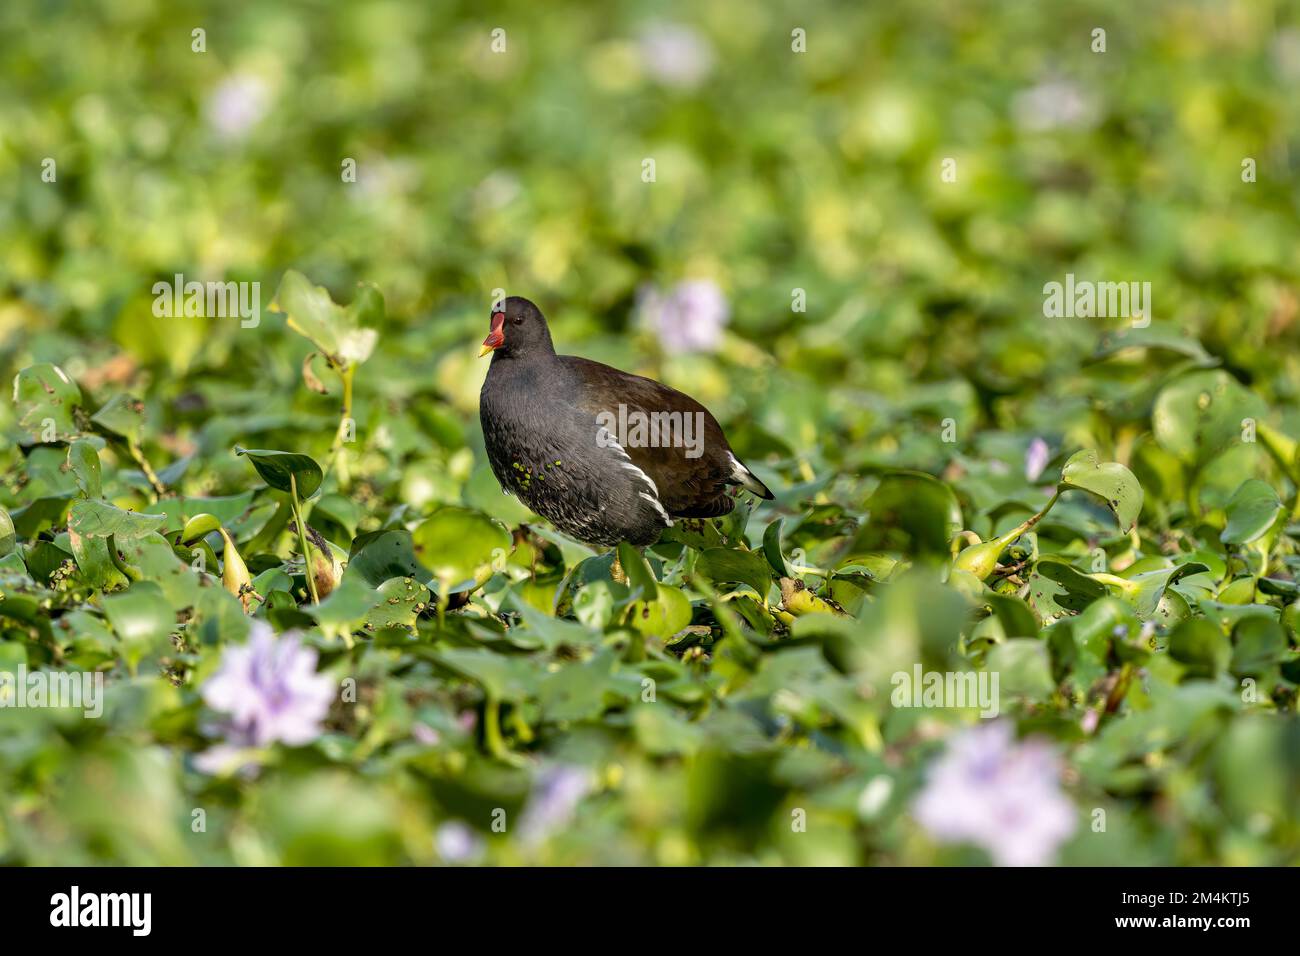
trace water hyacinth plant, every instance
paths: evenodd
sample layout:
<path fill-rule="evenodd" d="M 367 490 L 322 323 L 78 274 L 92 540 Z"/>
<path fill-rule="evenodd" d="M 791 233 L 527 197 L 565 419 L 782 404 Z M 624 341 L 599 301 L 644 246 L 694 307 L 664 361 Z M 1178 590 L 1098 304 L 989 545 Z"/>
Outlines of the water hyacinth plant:
<path fill-rule="evenodd" d="M 302 645 L 299 634 L 276 635 L 266 622 L 254 620 L 251 625 L 248 644 L 225 646 L 219 668 L 200 688 L 204 703 L 222 716 L 210 729 L 211 734 L 220 738 L 220 742 L 195 760 L 200 768 L 214 773 L 249 749 L 264 748 L 279 742 L 292 747 L 309 744 L 320 735 L 323 721 L 336 694 L 335 684 L 329 677 L 317 673 L 317 652 Z"/>
<path fill-rule="evenodd" d="M 0 403 L 0 866 L 1294 866 L 1300 856 L 1300 199 L 1297 191 L 1300 49 L 1294 6 L 1281 1 L 1116 3 L 762 3 L 448 5 L 405 0 L 307 5 L 0 3 L 0 361 L 9 389 Z M 484 388 L 522 296 L 545 312 L 532 341 L 678 390 L 701 455 L 658 470 L 622 444 L 570 439 L 599 395 L 551 357 L 493 391 L 512 414 L 483 422 Z M 591 546 L 528 507 L 543 486 L 575 534 L 625 510 L 647 518 L 645 538 Z M 626 411 L 654 415 L 654 386 L 623 376 Z M 494 462 L 491 450 L 518 431 L 548 454 Z"/>

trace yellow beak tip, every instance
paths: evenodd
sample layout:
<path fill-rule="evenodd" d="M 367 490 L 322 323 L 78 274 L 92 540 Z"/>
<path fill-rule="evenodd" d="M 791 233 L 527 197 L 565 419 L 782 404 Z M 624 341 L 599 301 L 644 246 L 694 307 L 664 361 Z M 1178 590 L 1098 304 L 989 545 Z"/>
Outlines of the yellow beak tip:
<path fill-rule="evenodd" d="M 478 357 L 481 358 L 495 350 L 490 346 L 484 345 L 481 350 Z"/>

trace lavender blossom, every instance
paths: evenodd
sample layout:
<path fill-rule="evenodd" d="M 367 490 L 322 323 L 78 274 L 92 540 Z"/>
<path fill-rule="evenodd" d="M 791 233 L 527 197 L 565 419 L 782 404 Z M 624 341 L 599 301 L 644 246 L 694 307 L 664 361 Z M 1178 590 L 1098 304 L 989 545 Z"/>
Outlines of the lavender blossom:
<path fill-rule="evenodd" d="M 1069 837 L 1077 825 L 1075 806 L 1059 791 L 1060 759 L 1047 743 L 1031 740 L 1017 743 L 1011 723 L 1000 721 L 962 731 L 950 740 L 947 751 L 930 766 L 926 785 L 913 806 L 914 817 L 938 841 L 948 843 L 970 843 L 984 848 L 998 866 L 1042 866 L 1052 861 L 1060 844 Z"/>
<path fill-rule="evenodd" d="M 1045 468 L 1050 459 L 1050 449 L 1046 442 L 1038 436 L 1031 441 L 1026 453 L 1024 463 L 1024 471 L 1026 479 L 1031 482 L 1037 480 Z"/>
<path fill-rule="evenodd" d="M 641 322 L 656 334 L 665 350 L 672 353 L 706 352 L 715 351 L 721 343 L 722 334 L 729 318 L 729 306 L 722 291 L 714 281 L 705 279 L 680 282 L 667 295 L 650 286 L 643 286 L 638 293 L 638 313 Z"/>
<path fill-rule="evenodd" d="M 663 85 L 683 89 L 692 89 L 698 86 L 712 69 L 714 58 L 713 50 L 708 40 L 691 26 L 674 23 L 652 23 L 641 30 L 639 40 L 640 55 L 649 75 Z"/>
<path fill-rule="evenodd" d="M 297 746 L 307 744 L 320 735 L 322 722 L 334 696 L 333 680 L 316 672 L 317 656 L 315 649 L 303 647 L 299 636 L 290 632 L 277 638 L 268 624 L 255 619 L 247 644 L 226 646 L 219 669 L 202 687 L 204 703 L 224 716 L 212 727 L 224 740 L 199 758 L 198 767 L 210 773 L 225 767 L 247 749 L 264 748 L 276 742 Z"/>
<path fill-rule="evenodd" d="M 590 774 L 585 768 L 569 765 L 558 765 L 546 769 L 539 774 L 523 814 L 520 826 L 521 838 L 525 846 L 536 846 L 570 822 L 578 805 L 591 788 Z"/>
<path fill-rule="evenodd" d="M 244 74 L 235 74 L 223 80 L 209 96 L 204 104 L 208 123 L 222 140 L 237 141 L 243 139 L 264 116 L 268 109 L 269 93 L 266 83 L 256 76 Z"/>
<path fill-rule="evenodd" d="M 1049 131 L 1059 129 L 1087 130 L 1095 126 L 1100 117 L 1100 110 L 1094 96 L 1072 82 L 1061 79 L 1053 79 L 1038 84 L 1017 94 L 1012 103 L 1012 112 L 1017 126 L 1028 131 Z"/>
<path fill-rule="evenodd" d="M 434 838 L 435 848 L 440 858 L 445 862 L 454 864 L 474 862 L 481 856 L 483 849 L 483 841 L 470 826 L 459 820 L 451 820 L 438 827 Z"/>

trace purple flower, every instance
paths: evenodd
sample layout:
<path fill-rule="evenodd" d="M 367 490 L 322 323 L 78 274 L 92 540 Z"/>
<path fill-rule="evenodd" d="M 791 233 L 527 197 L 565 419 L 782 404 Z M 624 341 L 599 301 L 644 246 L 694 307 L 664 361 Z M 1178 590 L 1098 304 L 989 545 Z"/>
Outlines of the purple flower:
<path fill-rule="evenodd" d="M 1052 747 L 1044 742 L 1032 740 L 1017 742 L 1010 722 L 1000 721 L 962 731 L 949 740 L 946 752 L 930 766 L 925 787 L 912 808 L 916 820 L 938 841 L 948 843 L 970 843 L 986 849 L 997 866 L 1042 866 L 1052 861 L 1060 844 L 1072 834 L 1077 824 L 1075 807 L 1059 790 L 1060 761 Z"/>
<path fill-rule="evenodd" d="M 1050 459 L 1050 449 L 1046 442 L 1038 436 L 1031 441 L 1026 453 L 1024 463 L 1024 471 L 1026 479 L 1031 482 L 1037 480 Z"/>
<path fill-rule="evenodd" d="M 1030 131 L 1048 131 L 1056 129 L 1088 129 L 1096 125 L 1101 112 L 1095 99 L 1088 91 L 1069 81 L 1061 79 L 1051 79 L 1017 93 L 1012 103 L 1012 112 L 1018 127 Z"/>
<path fill-rule="evenodd" d="M 520 826 L 521 838 L 526 846 L 536 846 L 570 822 L 578 805 L 591 788 L 591 776 L 585 768 L 569 765 L 557 765 L 544 770 L 539 774 L 523 814 Z"/>
<path fill-rule="evenodd" d="M 708 40 L 692 27 L 674 23 L 651 23 L 641 30 L 639 40 L 640 55 L 649 75 L 661 84 L 681 89 L 691 89 L 698 86 L 712 69 L 714 58 L 713 50 Z"/>
<path fill-rule="evenodd" d="M 729 306 L 721 289 L 710 279 L 682 281 L 666 294 L 653 287 L 643 286 L 638 293 L 638 312 L 641 322 L 655 333 L 666 351 L 676 353 L 716 350 L 721 341 L 723 330 L 729 318 Z"/>
<path fill-rule="evenodd" d="M 205 110 L 208 122 L 221 139 L 229 141 L 242 140 L 266 114 L 270 97 L 267 84 L 255 75 L 237 74 L 226 78 L 210 94 L 205 104 Z"/>
<path fill-rule="evenodd" d="M 465 863 L 474 861 L 482 854 L 483 842 L 470 826 L 459 820 L 451 820 L 438 827 L 434 837 L 435 848 L 440 858 L 447 863 Z"/>
<path fill-rule="evenodd" d="M 322 722 L 334 696 L 333 680 L 316 672 L 317 657 L 316 650 L 302 646 L 299 636 L 291 632 L 277 638 L 268 624 L 255 619 L 247 644 L 225 646 L 219 670 L 204 683 L 201 693 L 206 704 L 224 717 L 212 728 L 224 738 L 222 743 L 200 757 L 199 767 L 211 773 L 227 765 L 241 750 L 266 747 L 276 742 L 299 746 L 310 742 L 320 735 Z"/>

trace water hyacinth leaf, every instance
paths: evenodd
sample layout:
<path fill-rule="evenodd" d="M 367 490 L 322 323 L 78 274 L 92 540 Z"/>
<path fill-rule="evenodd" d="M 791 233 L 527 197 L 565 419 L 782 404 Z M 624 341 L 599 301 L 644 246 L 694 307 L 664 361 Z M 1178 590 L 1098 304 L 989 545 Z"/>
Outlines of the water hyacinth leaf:
<path fill-rule="evenodd" d="M 1276 491 L 1268 483 L 1255 479 L 1248 479 L 1239 486 L 1226 506 L 1227 523 L 1219 539 L 1226 544 L 1237 545 L 1247 544 L 1265 535 L 1284 511 L 1284 506 Z"/>
<path fill-rule="evenodd" d="M 197 606 L 204 587 L 188 560 L 182 560 L 164 537 L 156 532 L 139 537 L 114 540 L 123 562 L 139 575 L 140 580 L 156 583 L 173 609 L 180 611 Z M 215 573 L 216 563 L 208 565 Z"/>
<path fill-rule="evenodd" d="M 852 552 L 897 551 L 920 554 L 948 554 L 950 537 L 961 527 L 961 509 L 953 492 L 947 485 L 930 475 L 918 472 L 894 472 L 886 475 L 864 505 L 868 515 L 852 546 Z"/>
<path fill-rule="evenodd" d="M 1286 634 L 1280 622 L 1270 617 L 1247 617 L 1238 622 L 1232 632 L 1233 645 L 1230 668 L 1232 673 L 1239 677 L 1263 677 L 1287 657 L 1288 645 Z"/>
<path fill-rule="evenodd" d="M 49 583 L 51 576 L 62 568 L 66 562 L 74 561 L 74 555 L 68 550 L 51 541 L 43 540 L 36 540 L 24 548 L 21 552 L 17 551 L 10 557 L 20 558 L 31 578 L 43 585 Z M 71 548 L 70 538 L 67 548 Z"/>
<path fill-rule="evenodd" d="M 762 598 L 766 598 L 772 585 L 772 573 L 769 567 L 770 557 L 766 559 L 757 552 L 718 548 L 703 551 L 696 564 L 696 572 L 703 575 L 716 584 L 737 583 L 749 586 Z"/>
<path fill-rule="evenodd" d="M 987 655 L 986 670 L 999 675 L 999 690 L 1003 698 L 1018 698 L 1039 699 L 1051 693 L 1055 685 L 1052 679 L 1051 668 L 1047 645 L 1036 638 L 1012 638 L 991 648 Z"/>
<path fill-rule="evenodd" d="M 1033 612 L 1023 600 L 1009 595 L 991 594 L 984 599 L 1000 622 L 1007 637 L 1029 637 L 1036 636 L 1038 629 L 1038 622 Z"/>
<path fill-rule="evenodd" d="M 11 516 L 17 534 L 24 539 L 32 539 L 44 531 L 60 526 L 65 523 L 65 517 L 73 499 L 73 495 L 54 495 L 39 498 L 22 507 L 14 509 Z"/>
<path fill-rule="evenodd" d="M 377 601 L 366 617 L 366 623 L 376 628 L 393 627 L 414 627 L 419 613 L 429 605 L 431 595 L 428 588 L 410 577 L 389 579 L 375 591 Z"/>
<path fill-rule="evenodd" d="M 93 443 L 84 439 L 79 439 L 69 444 L 67 456 L 68 465 L 74 476 L 79 490 L 87 498 L 99 498 L 102 493 L 102 483 L 101 468 L 97 450 Z"/>
<path fill-rule="evenodd" d="M 144 404 L 130 395 L 120 394 L 110 399 L 91 417 L 91 421 L 103 431 L 119 437 L 131 444 L 140 444 L 144 430 Z"/>
<path fill-rule="evenodd" d="M 644 598 L 633 601 L 628 607 L 625 616 L 625 623 L 644 635 L 666 640 L 678 634 L 690 624 L 693 613 L 690 601 L 682 591 L 674 587 L 658 587 L 656 595 L 648 599 Z"/>
<path fill-rule="evenodd" d="M 784 519 L 777 517 L 765 530 L 763 540 L 763 551 L 772 569 L 780 576 L 793 577 L 795 573 L 785 558 L 781 545 L 781 536 Z"/>
<path fill-rule="evenodd" d="M 234 531 L 238 522 L 251 508 L 255 495 L 252 490 L 233 495 L 205 497 L 167 497 L 150 506 L 152 512 L 167 515 L 167 527 L 183 527 L 192 519 L 201 515 L 209 515 L 219 523 Z M 244 537 L 242 530 L 237 536 Z"/>
<path fill-rule="evenodd" d="M 496 700 L 522 700 L 534 695 L 539 682 L 538 675 L 528 661 L 518 658 L 503 656 L 481 648 L 450 648 L 433 653 L 433 659 L 457 673 L 479 684 L 490 697 Z"/>
<path fill-rule="evenodd" d="M 13 521 L 7 510 L 0 506 L 0 558 L 6 557 L 15 551 L 17 539 L 17 535 Z"/>
<path fill-rule="evenodd" d="M 607 699 L 618 697 L 617 684 L 610 678 L 616 655 L 608 650 L 603 650 L 594 654 L 590 660 L 549 673 L 541 679 L 538 689 L 538 700 L 547 721 L 575 721 L 592 720 L 605 712 Z"/>
<path fill-rule="evenodd" d="M 1062 470 L 1061 487 L 1087 491 L 1104 501 L 1115 516 L 1122 531 L 1127 532 L 1135 525 L 1143 504 L 1143 489 L 1133 473 L 1123 465 L 1115 462 L 1101 463 L 1093 450 L 1083 450 L 1071 456 Z"/>
<path fill-rule="evenodd" d="M 291 328 L 310 341 L 336 366 L 365 362 L 372 353 L 378 337 L 376 328 L 363 327 L 360 322 L 382 322 L 384 311 L 382 297 L 373 285 L 361 286 L 354 304 L 346 309 L 334 303 L 327 289 L 313 284 L 299 272 L 290 269 L 283 275 L 272 304 L 272 309 L 284 313 Z"/>
<path fill-rule="evenodd" d="M 1236 379 L 1221 369 L 1193 372 L 1176 379 L 1164 388 L 1157 398 L 1152 414 L 1153 431 L 1159 444 L 1187 464 L 1199 466 L 1207 462 L 1232 442 L 1241 440 L 1244 419 L 1259 420 L 1266 409 L 1263 400 L 1240 384 Z"/>
<path fill-rule="evenodd" d="M 332 299 L 328 291 L 322 286 L 314 285 L 301 272 L 289 270 L 283 274 L 270 308 L 286 315 L 289 327 L 309 340 L 330 359 L 336 362 L 339 350 L 338 329 L 343 325 L 343 310 Z"/>
<path fill-rule="evenodd" d="M 1253 618 L 1276 620 L 1280 617 L 1280 611 L 1277 607 L 1259 604 L 1231 604 L 1210 600 L 1199 600 L 1196 606 L 1206 620 L 1213 622 L 1226 633 L 1230 632 L 1242 621 Z"/>
<path fill-rule="evenodd" d="M 541 613 L 524 602 L 516 600 L 514 606 L 521 618 L 533 646 L 553 649 L 560 646 L 579 647 L 590 645 L 601 639 L 599 632 L 594 633 L 582 625 Z"/>
<path fill-rule="evenodd" d="M 190 544 L 203 538 L 210 533 L 220 530 L 222 524 L 214 515 L 206 513 L 200 513 L 191 518 L 185 523 L 179 539 L 182 544 Z"/>
<path fill-rule="evenodd" d="M 1128 580 L 1130 586 L 1123 589 L 1120 596 L 1131 604 L 1144 621 L 1157 616 L 1166 617 L 1179 611 L 1166 605 L 1166 599 L 1181 601 L 1174 592 L 1168 592 L 1169 588 L 1183 577 L 1208 570 L 1206 566 L 1198 562 L 1190 562 L 1173 568 L 1151 571 L 1136 575 Z"/>
<path fill-rule="evenodd" d="M 106 616 L 122 644 L 122 655 L 133 674 L 143 661 L 165 652 L 170 646 L 170 635 L 175 626 L 175 613 L 157 585 L 149 582 L 134 586 L 126 593 L 106 597 L 103 602 Z"/>
<path fill-rule="evenodd" d="M 421 581 L 429 581 L 433 574 L 416 559 L 411 531 L 403 529 L 387 529 L 359 536 L 353 541 L 343 579 L 358 577 L 374 589 L 389 579 L 395 577 L 413 577 Z"/>
<path fill-rule="evenodd" d="M 45 443 L 71 439 L 81 432 L 75 423 L 74 412 L 81 402 L 81 390 L 59 367 L 47 362 L 23 368 L 15 377 L 13 398 L 18 410 L 18 425 L 32 442 Z"/>
<path fill-rule="evenodd" d="M 1055 603 L 1061 607 L 1071 610 L 1081 610 L 1093 602 L 1103 597 L 1108 593 L 1104 585 L 1089 576 L 1061 558 L 1053 557 L 1044 557 L 1035 564 L 1035 574 L 1059 584 L 1062 590 L 1054 596 Z"/>
<path fill-rule="evenodd" d="M 1186 666 L 1189 676 L 1211 678 L 1225 669 L 1231 657 L 1232 650 L 1228 637 L 1221 628 L 1208 620 L 1195 618 L 1183 621 L 1174 628 L 1170 635 L 1169 646 L 1169 655 Z"/>
<path fill-rule="evenodd" d="M 635 548 L 626 542 L 620 542 L 616 549 L 619 562 L 630 586 L 639 591 L 643 599 L 651 599 L 658 591 L 657 581 L 650 566 L 643 555 Z"/>
<path fill-rule="evenodd" d="M 272 488 L 289 494 L 296 483 L 296 489 L 299 500 L 306 500 L 316 493 L 323 480 L 323 473 L 319 464 L 309 456 L 300 454 L 268 449 L 249 449 L 237 446 L 235 450 L 237 455 L 247 457 L 263 481 Z"/>
<path fill-rule="evenodd" d="M 138 537 L 160 530 L 166 523 L 166 515 L 139 513 L 126 511 L 101 500 L 80 499 L 73 502 L 68 515 L 69 530 L 84 538 L 107 538 L 112 535 L 122 539 Z"/>
<path fill-rule="evenodd" d="M 503 563 L 510 552 L 512 541 L 510 533 L 501 523 L 476 510 L 457 506 L 446 506 L 436 511 L 416 528 L 412 536 L 413 551 L 417 560 L 432 571 L 445 587 L 461 586 L 491 571 L 496 563 Z"/>

